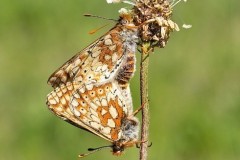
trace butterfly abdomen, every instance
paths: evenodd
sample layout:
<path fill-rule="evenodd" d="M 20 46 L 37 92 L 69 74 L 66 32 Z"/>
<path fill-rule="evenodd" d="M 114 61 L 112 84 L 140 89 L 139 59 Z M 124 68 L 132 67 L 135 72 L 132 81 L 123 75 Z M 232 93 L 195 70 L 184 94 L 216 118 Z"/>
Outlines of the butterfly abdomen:
<path fill-rule="evenodd" d="M 116 79 L 121 86 L 121 87 L 126 88 L 129 83 L 130 79 L 133 77 L 135 70 L 135 63 L 136 59 L 135 57 L 135 53 L 128 53 L 127 58 L 126 56 L 126 60 L 121 68 L 116 77 Z"/>
<path fill-rule="evenodd" d="M 122 38 L 123 42 L 123 51 L 124 56 L 125 56 L 120 69 L 117 75 L 116 74 L 116 79 L 122 88 L 126 88 L 129 83 L 130 79 L 133 77 L 135 70 L 136 57 L 135 57 L 137 45 L 137 40 L 138 42 L 137 35 L 137 30 L 134 29 L 134 28 L 131 30 L 126 30 L 126 27 L 120 34 Z"/>

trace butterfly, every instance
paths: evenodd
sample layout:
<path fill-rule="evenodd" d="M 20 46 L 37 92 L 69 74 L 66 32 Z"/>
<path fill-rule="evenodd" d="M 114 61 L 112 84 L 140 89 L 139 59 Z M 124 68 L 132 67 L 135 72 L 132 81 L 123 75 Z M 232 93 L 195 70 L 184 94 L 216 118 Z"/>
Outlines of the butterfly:
<path fill-rule="evenodd" d="M 80 128 L 88 131 L 113 143 L 108 147 L 111 147 L 114 155 L 120 155 L 123 150 L 127 147 L 136 144 L 138 139 L 139 123 L 137 119 L 132 111 L 132 106 L 131 97 L 126 98 L 123 91 L 116 82 L 111 82 L 98 86 L 93 87 L 92 89 L 88 90 L 85 85 L 80 87 L 79 84 L 75 83 L 68 82 L 66 85 L 62 84 L 49 94 L 47 99 L 47 103 L 50 110 L 59 117 L 68 122 Z"/>
<path fill-rule="evenodd" d="M 117 25 L 108 32 L 69 60 L 50 76 L 47 84 L 51 84 L 54 89 L 47 97 L 47 104 L 49 109 L 56 115 L 66 121 L 80 128 L 88 131 L 112 143 L 110 146 L 105 146 L 112 148 L 113 155 L 120 155 L 124 149 L 138 143 L 139 122 L 134 115 L 139 111 L 133 112 L 132 98 L 130 91 L 129 82 L 135 71 L 135 56 L 137 45 L 137 29 L 132 23 L 130 16 L 124 14 L 121 17 Z M 93 152 L 103 147 L 95 149 L 91 149 Z M 79 155 L 81 156 L 85 156 L 89 154 Z"/>
<path fill-rule="evenodd" d="M 88 83 L 101 84 L 115 79 L 123 86 L 128 83 L 132 76 L 135 70 L 135 56 L 137 44 L 138 37 L 137 36 L 137 31 L 134 27 L 130 29 L 125 26 L 131 24 L 128 19 L 123 16 L 122 17 L 117 25 L 107 33 L 80 52 L 74 56 L 53 73 L 48 80 L 48 84 L 55 88 L 61 84 L 65 84 L 70 81 L 71 82 Z"/>

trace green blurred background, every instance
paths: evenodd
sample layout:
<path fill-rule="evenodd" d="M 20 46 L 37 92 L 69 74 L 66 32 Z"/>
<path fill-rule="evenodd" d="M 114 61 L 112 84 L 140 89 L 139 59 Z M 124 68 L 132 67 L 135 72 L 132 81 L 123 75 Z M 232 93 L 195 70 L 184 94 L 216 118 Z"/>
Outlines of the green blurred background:
<path fill-rule="evenodd" d="M 240 1 L 226 0 L 213 1 L 203 0 L 193 1 L 189 0 L 188 3 L 180 3 L 174 9 L 174 19 L 180 26 L 185 23 L 194 25 L 191 29 L 173 33 L 166 48 L 157 50 L 150 56 L 149 81 L 150 111 L 151 115 L 150 140 L 154 144 L 149 150 L 149 160 L 240 160 L 240 24 Z M 86 152 L 88 147 L 96 147 L 108 144 L 108 142 L 87 132 L 72 126 L 53 115 L 47 108 L 45 104 L 46 95 L 53 89 L 46 82 L 50 74 L 71 57 L 104 33 L 114 25 L 113 23 L 93 35 L 87 34 L 91 30 L 102 26 L 110 22 L 100 19 L 82 17 L 83 13 L 88 13 L 117 19 L 118 9 L 127 5 L 108 5 L 104 0 L 98 1 L 76 0 L 54 0 L 50 1 L 44 0 L 0 0 L 0 88 L 0 159 L 7 160 L 39 160 L 46 159 L 56 160 L 77 159 L 77 155 Z M 117 160 L 138 159 L 138 148 L 129 148 L 122 157 L 114 157 L 107 149 L 85 158 L 86 160 L 95 159 L 113 159 Z M 139 68 L 131 82 L 134 104 L 135 108 L 140 106 L 139 97 Z M 138 55 L 138 67 L 139 65 L 139 53 Z"/>

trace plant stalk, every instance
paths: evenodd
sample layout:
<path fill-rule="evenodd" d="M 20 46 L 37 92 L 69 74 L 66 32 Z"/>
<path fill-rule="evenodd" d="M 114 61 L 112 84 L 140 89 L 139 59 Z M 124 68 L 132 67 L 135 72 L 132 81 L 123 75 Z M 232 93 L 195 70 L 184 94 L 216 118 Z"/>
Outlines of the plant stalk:
<path fill-rule="evenodd" d="M 147 160 L 148 152 L 147 153 L 148 147 L 149 128 L 149 108 L 148 89 L 148 73 L 149 59 L 148 44 L 143 44 L 142 48 L 141 49 L 141 55 L 140 74 L 140 85 L 141 103 L 142 107 L 143 106 L 142 113 L 142 117 L 141 136 L 141 142 L 142 142 L 140 146 L 140 160 Z"/>

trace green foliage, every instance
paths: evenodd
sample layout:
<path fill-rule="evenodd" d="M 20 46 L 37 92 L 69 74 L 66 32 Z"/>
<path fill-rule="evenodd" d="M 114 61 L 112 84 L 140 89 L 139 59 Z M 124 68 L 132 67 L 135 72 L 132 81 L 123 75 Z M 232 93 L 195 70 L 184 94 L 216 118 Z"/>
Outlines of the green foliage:
<path fill-rule="evenodd" d="M 150 111 L 150 140 L 154 144 L 149 150 L 149 159 L 185 160 L 231 160 L 240 159 L 240 97 L 240 77 L 239 70 L 240 66 L 239 1 L 222 1 L 212 2 L 205 0 L 203 1 L 190 1 L 178 4 L 175 8 L 174 15 L 174 21 L 181 25 L 183 19 L 194 26 L 191 29 L 173 33 L 166 48 L 155 50 L 155 53 L 150 55 L 149 81 Z M 0 124 L 1 128 L 0 137 L 0 159 L 10 160 L 15 159 L 20 160 L 33 159 L 37 160 L 48 159 L 56 160 L 65 159 L 77 159 L 77 155 L 86 152 L 87 147 L 95 147 L 104 145 L 109 143 L 89 133 L 74 127 L 64 122 L 49 112 L 45 104 L 46 95 L 53 89 L 45 83 L 51 73 L 76 53 L 92 42 L 108 30 L 113 24 L 90 36 L 87 31 L 100 27 L 109 22 L 104 20 L 82 17 L 85 12 L 117 19 L 118 9 L 126 5 L 107 5 L 105 1 L 94 1 L 72 0 L 66 1 L 26 0 L 16 1 L 2 0 L 0 12 L 0 97 L 1 101 L 0 114 Z M 130 159 L 138 159 L 138 149 L 131 148 L 121 157 L 113 157 L 109 151 L 102 151 L 85 158 L 88 159 Z M 139 69 L 131 83 L 135 109 L 140 106 L 139 89 Z"/>

